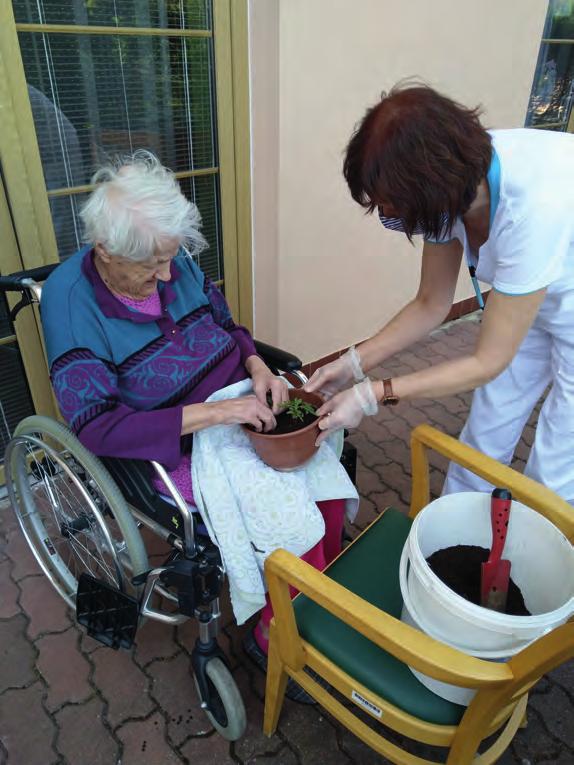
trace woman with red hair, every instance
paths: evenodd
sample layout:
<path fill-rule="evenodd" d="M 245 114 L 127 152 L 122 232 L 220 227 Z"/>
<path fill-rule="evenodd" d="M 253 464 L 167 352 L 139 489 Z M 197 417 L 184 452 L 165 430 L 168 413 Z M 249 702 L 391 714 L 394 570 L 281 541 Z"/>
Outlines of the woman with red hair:
<path fill-rule="evenodd" d="M 307 384 L 308 390 L 320 390 L 329 399 L 318 412 L 329 416 L 320 423 L 326 433 L 342 427 L 356 427 L 364 415 L 374 414 L 379 406 L 419 397 L 434 398 L 476 389 L 469 417 L 460 439 L 505 464 L 510 461 L 524 425 L 547 386 L 551 387 L 539 414 L 536 436 L 525 472 L 574 504 L 574 458 L 572 448 L 574 433 L 574 135 L 538 130 L 516 129 L 487 131 L 480 123 L 478 109 L 468 109 L 429 87 L 397 86 L 366 113 L 348 145 L 343 171 L 353 199 L 370 213 L 377 211 L 383 225 L 412 237 L 420 233 L 425 237 L 418 294 L 379 333 L 318 370 Z M 383 380 L 370 380 L 365 374 L 442 323 L 451 307 L 463 256 L 481 300 L 476 278 L 492 285 L 476 344 L 466 355 L 411 374 Z M 443 492 L 489 489 L 485 481 L 451 464 Z"/>

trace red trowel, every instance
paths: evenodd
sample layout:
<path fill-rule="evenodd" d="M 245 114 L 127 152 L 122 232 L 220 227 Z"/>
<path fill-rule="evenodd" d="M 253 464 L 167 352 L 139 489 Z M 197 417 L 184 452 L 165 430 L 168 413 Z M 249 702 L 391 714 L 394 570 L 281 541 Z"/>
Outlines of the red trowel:
<path fill-rule="evenodd" d="M 511 566 L 511 562 L 502 558 L 508 527 L 512 498 L 510 491 L 500 488 L 495 488 L 491 496 L 491 510 L 492 544 L 488 560 L 482 564 L 481 575 L 481 605 L 492 610 L 503 612 L 506 607 Z"/>

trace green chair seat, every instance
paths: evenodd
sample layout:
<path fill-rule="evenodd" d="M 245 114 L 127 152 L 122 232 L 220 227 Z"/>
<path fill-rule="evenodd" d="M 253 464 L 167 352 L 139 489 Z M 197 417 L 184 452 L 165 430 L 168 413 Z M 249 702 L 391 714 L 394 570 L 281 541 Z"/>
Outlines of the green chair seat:
<path fill-rule="evenodd" d="M 302 594 L 294 602 L 297 624 L 302 637 L 344 671 L 374 693 L 413 716 L 435 724 L 458 725 L 466 708 L 441 698 L 422 685 L 405 664 L 369 640 Z M 399 561 L 412 521 L 397 510 L 389 509 L 337 560 L 325 571 L 326 575 L 373 605 L 399 619 L 403 604 L 399 581 Z"/>

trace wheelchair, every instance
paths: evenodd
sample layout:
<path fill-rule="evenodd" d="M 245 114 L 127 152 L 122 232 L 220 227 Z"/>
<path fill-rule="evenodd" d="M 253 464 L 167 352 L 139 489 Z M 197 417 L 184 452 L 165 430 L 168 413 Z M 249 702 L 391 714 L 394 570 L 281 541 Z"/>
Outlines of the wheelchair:
<path fill-rule="evenodd" d="M 191 510 L 160 463 L 131 459 L 99 458 L 88 451 L 65 425 L 49 417 L 34 414 L 19 423 L 5 452 L 5 469 L 8 494 L 22 531 L 40 567 L 60 595 L 75 612 L 77 620 L 93 638 L 114 649 L 132 647 L 138 627 L 148 618 L 173 626 L 192 618 L 198 621 L 198 635 L 191 656 L 192 671 L 201 706 L 215 730 L 227 740 L 239 740 L 246 728 L 245 706 L 217 639 L 220 623 L 219 598 L 226 576 L 218 548 L 200 528 Z M 59 264 L 55 264 L 0 277 L 0 292 L 19 292 L 21 297 L 10 313 L 11 322 L 24 307 L 41 302 L 41 284 Z M 274 373 L 291 375 L 302 385 L 306 380 L 299 358 L 256 340 L 256 349 Z M 144 527 L 172 548 L 162 565 L 150 567 L 146 548 L 140 531 Z M 346 441 L 341 461 L 355 483 L 356 450 Z M 152 484 L 155 477 L 161 478 L 169 490 L 169 497 L 160 496 Z"/>

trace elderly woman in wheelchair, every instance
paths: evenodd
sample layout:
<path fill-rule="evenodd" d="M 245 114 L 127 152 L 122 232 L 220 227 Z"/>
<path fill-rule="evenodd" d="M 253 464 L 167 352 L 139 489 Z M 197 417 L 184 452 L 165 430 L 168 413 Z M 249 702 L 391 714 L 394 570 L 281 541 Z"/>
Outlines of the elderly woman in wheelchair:
<path fill-rule="evenodd" d="M 304 476 L 279 474 L 271 480 L 263 463 L 260 493 L 243 504 L 232 478 L 219 481 L 211 466 L 226 449 L 206 436 L 243 422 L 268 432 L 288 395 L 286 381 L 273 372 L 301 365 L 295 358 L 270 349 L 272 370 L 262 359 L 248 330 L 234 323 L 223 294 L 202 272 L 193 259 L 205 246 L 198 209 L 184 197 L 173 175 L 148 153 L 138 152 L 123 163 L 100 170 L 94 178 L 95 188 L 81 211 L 87 246 L 55 269 L 42 289 L 41 314 L 52 385 L 61 412 L 72 432 L 48 418 L 34 417 L 20 424 L 7 455 L 8 483 L 20 523 L 42 567 L 92 635 L 114 646 L 131 644 L 139 618 L 146 616 L 174 624 L 192 616 L 199 620 L 199 638 L 191 660 L 202 704 L 215 727 L 229 739 L 240 737 L 245 725 L 243 704 L 216 641 L 222 573 L 227 569 L 235 614 L 240 623 L 261 608 L 259 623 L 244 643 L 248 654 L 265 670 L 270 609 L 262 572 L 265 556 L 278 547 L 286 547 L 321 569 L 339 553 L 346 505 L 356 511 L 356 491 L 330 446 L 320 447 L 336 488 L 313 494 Z M 138 526 L 145 525 L 174 547 L 166 564 L 150 571 Z M 233 479 L 252 489 L 254 454 Z M 192 443 L 194 455 L 201 450 L 208 469 L 192 476 Z M 156 593 L 176 605 L 169 613 L 151 605 Z M 195 512 L 199 504 L 209 535 L 196 533 Z M 294 682 L 288 690 L 299 701 L 309 698 Z M 249 563 L 251 584 L 237 583 Z M 228 491 L 230 499 L 218 513 L 218 495 L 225 499 Z M 235 428 L 234 456 L 241 436 L 241 428 Z M 221 476 L 231 469 L 223 463 Z"/>

